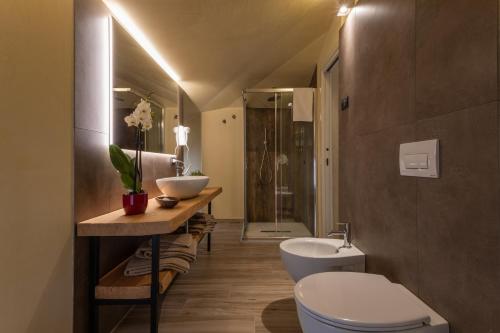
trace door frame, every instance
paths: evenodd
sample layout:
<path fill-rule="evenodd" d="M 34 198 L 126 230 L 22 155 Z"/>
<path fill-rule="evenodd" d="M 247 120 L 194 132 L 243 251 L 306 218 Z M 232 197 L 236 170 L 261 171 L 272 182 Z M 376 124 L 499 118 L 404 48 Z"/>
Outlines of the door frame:
<path fill-rule="evenodd" d="M 319 117 L 320 137 L 320 142 L 318 152 L 318 160 L 319 164 L 318 171 L 321 182 L 319 185 L 319 193 L 321 204 L 319 211 L 319 216 L 321 228 L 318 232 L 319 237 L 325 237 L 327 233 L 331 231 L 338 219 L 338 193 L 335 189 L 338 184 L 338 158 L 339 160 L 338 141 L 339 87 L 339 80 L 331 77 L 330 72 L 335 66 L 339 66 L 339 52 L 337 49 L 331 56 L 326 64 L 321 69 L 321 97 L 320 101 L 321 105 Z M 337 103 L 333 102 L 337 99 Z"/>

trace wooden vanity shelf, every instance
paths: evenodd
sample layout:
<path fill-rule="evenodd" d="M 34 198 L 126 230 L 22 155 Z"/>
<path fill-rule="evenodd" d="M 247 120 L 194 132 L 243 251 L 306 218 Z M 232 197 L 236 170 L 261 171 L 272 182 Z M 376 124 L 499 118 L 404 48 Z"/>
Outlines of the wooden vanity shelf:
<path fill-rule="evenodd" d="M 158 333 L 159 311 L 159 296 L 165 292 L 174 279 L 177 273 L 171 270 L 159 271 L 160 236 L 175 231 L 197 212 L 208 205 L 208 213 L 211 214 L 211 201 L 222 192 L 222 188 L 217 187 L 206 188 L 195 198 L 180 201 L 177 206 L 171 209 L 161 208 L 154 198 L 149 200 L 145 214 L 125 216 L 122 209 L 84 221 L 77 223 L 77 237 L 89 237 L 90 242 L 89 265 L 90 278 L 89 289 L 89 332 L 98 333 L 99 329 L 99 305 L 136 304 L 149 304 L 151 312 L 150 325 L 152 333 Z M 99 267 L 100 251 L 100 237 L 135 236 L 151 236 L 152 242 L 152 274 L 134 277 L 126 277 L 123 273 L 129 259 L 123 262 L 102 277 L 100 277 Z M 207 251 L 210 251 L 211 243 L 211 234 L 207 233 Z M 196 241 L 201 242 L 204 235 L 197 235 Z"/>
<path fill-rule="evenodd" d="M 186 200 L 181 200 L 174 208 L 170 209 L 161 208 L 154 198 L 148 200 L 148 208 L 144 214 L 126 216 L 122 209 L 77 223 L 77 236 L 146 236 L 158 234 L 165 234 L 173 232 L 198 211 L 209 204 L 214 198 L 222 192 L 222 187 L 213 187 L 202 190 L 198 196 L 194 198 Z"/>
<path fill-rule="evenodd" d="M 146 299 L 150 297 L 151 291 L 151 274 L 136 276 L 125 276 L 124 271 L 130 258 L 128 258 L 102 277 L 95 289 L 95 299 Z M 160 271 L 159 282 L 159 293 L 162 294 L 166 291 L 178 273 L 172 270 Z M 194 241 L 202 242 L 205 234 L 198 234 L 193 237 Z"/>

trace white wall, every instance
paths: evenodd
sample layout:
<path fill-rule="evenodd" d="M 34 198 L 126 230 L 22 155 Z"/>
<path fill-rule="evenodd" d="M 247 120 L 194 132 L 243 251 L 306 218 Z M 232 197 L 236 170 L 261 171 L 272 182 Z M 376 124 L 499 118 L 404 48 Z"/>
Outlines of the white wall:
<path fill-rule="evenodd" d="M 191 165 L 190 172 L 197 170 L 201 171 L 203 170 L 202 155 L 202 118 L 200 110 L 196 106 L 187 95 L 188 94 L 183 93 L 183 125 L 190 127 L 190 132 L 188 140 L 189 150 L 189 162 Z"/>
<path fill-rule="evenodd" d="M 223 186 L 223 193 L 213 202 L 213 211 L 217 218 L 224 219 L 243 219 L 244 215 L 244 141 L 243 110 L 241 106 L 236 108 L 226 108 L 209 111 L 202 113 L 202 150 L 203 172 L 211 178 L 210 183 L 211 186 Z M 225 118 L 226 124 L 222 123 Z M 235 115 L 236 119 L 231 118 Z"/>
<path fill-rule="evenodd" d="M 72 183 L 73 145 L 73 1 L 64 0 L 34 1 L 1 0 L 0 5 L 0 92 L 2 119 L 0 123 L 0 149 L 2 153 L 0 168 L 0 266 L 0 332 L 12 333 L 33 332 L 72 333 L 73 313 L 73 213 L 72 205 L 73 189 Z"/>

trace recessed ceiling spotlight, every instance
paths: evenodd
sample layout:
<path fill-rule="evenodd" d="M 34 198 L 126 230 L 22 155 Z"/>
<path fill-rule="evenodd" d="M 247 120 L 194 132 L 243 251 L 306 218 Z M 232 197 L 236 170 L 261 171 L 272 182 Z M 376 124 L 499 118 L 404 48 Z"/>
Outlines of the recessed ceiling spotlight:
<path fill-rule="evenodd" d="M 149 39 L 145 35 L 139 28 L 125 10 L 119 5 L 115 1 L 103 0 L 104 3 L 108 8 L 116 19 L 123 27 L 132 37 L 154 60 L 174 81 L 179 82 L 180 78 L 178 75 L 163 58 L 160 53 Z"/>
<path fill-rule="evenodd" d="M 347 16 L 349 14 L 350 10 L 350 8 L 346 5 L 342 5 L 338 11 L 337 14 L 337 16 Z"/>

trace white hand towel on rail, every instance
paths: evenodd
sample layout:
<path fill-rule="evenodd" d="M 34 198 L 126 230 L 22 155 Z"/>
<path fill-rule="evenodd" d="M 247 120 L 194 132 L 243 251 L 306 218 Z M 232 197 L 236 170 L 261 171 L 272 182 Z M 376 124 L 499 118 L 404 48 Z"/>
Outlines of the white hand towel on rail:
<path fill-rule="evenodd" d="M 294 122 L 298 121 L 311 122 L 313 121 L 313 106 L 314 88 L 294 88 L 293 93 L 293 120 Z"/>

